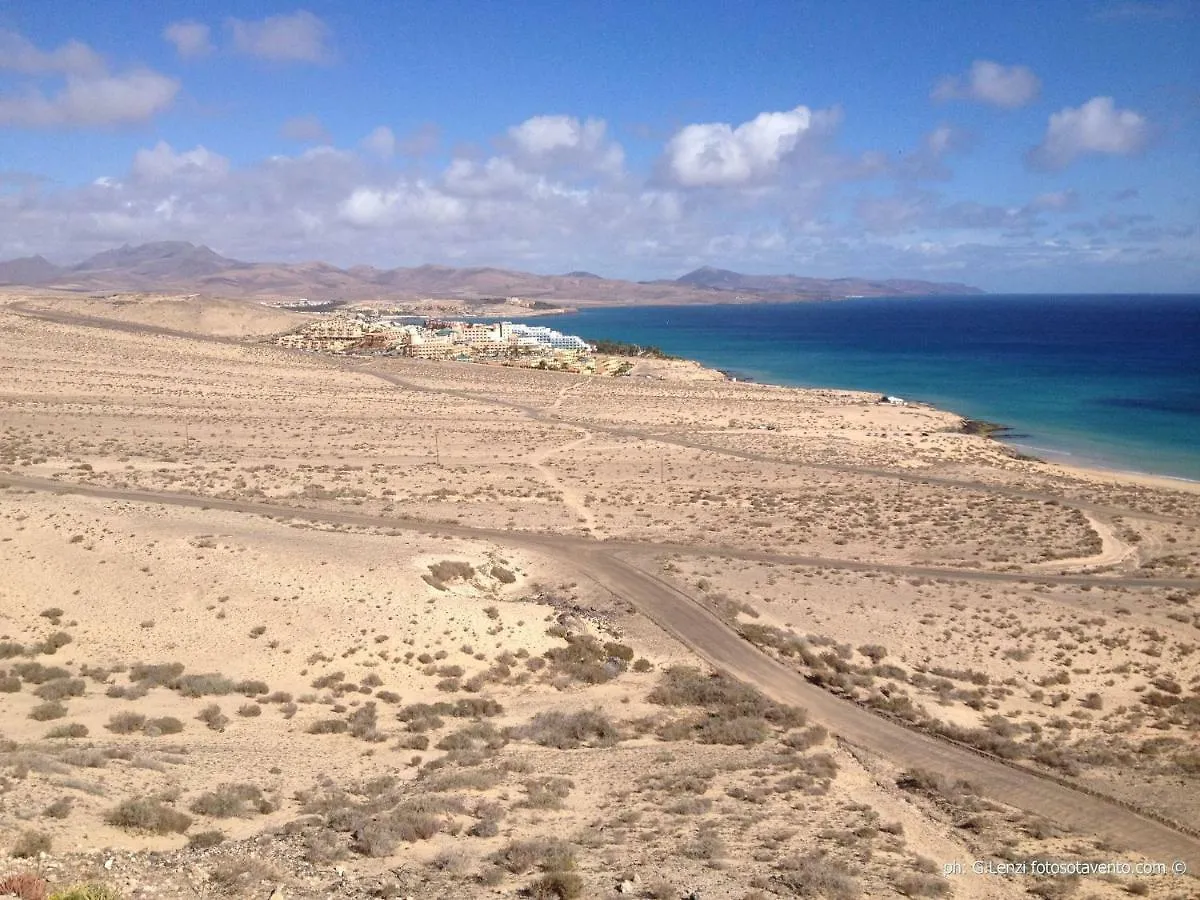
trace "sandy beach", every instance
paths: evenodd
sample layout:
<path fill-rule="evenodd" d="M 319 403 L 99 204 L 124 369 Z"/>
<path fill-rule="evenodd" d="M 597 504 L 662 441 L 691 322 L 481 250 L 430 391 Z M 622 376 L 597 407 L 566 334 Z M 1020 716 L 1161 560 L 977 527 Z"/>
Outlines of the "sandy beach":
<path fill-rule="evenodd" d="M 874 394 L 736 382 L 690 361 L 636 359 L 629 377 L 595 377 L 481 365 L 284 351 L 261 340 L 305 322 L 305 315 L 237 302 L 134 295 L 107 301 L 11 292 L 0 303 L 0 771 L 0 877 L 36 868 L 50 883 L 109 882 L 130 897 L 285 896 L 553 897 L 552 876 L 576 881 L 580 897 L 685 897 L 1196 897 L 1197 880 L 1168 874 L 1064 878 L 955 874 L 950 863 L 1025 858 L 1200 860 L 1200 654 L 1200 483 L 1026 459 L 1001 442 L 963 432 L 960 416 L 919 404 L 884 406 Z M 1073 814 L 1070 798 L 1101 804 L 1105 816 Z M 718 640 L 736 641 L 738 658 L 713 659 Z M 793 684 L 827 699 L 810 704 Z"/>

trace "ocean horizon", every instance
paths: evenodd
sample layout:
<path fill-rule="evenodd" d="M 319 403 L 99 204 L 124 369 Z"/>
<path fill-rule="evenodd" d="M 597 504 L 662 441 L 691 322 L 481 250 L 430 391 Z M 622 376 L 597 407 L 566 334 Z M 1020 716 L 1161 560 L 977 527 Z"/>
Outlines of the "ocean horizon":
<path fill-rule="evenodd" d="M 553 317 L 555 328 L 593 340 L 608 339 L 653 346 L 741 378 L 789 386 L 852 389 L 899 396 L 1012 428 L 1004 440 L 1028 454 L 1071 464 L 1200 480 L 1200 295 L 1111 295 L 996 295 L 877 298 L 772 304 L 590 308 Z"/>

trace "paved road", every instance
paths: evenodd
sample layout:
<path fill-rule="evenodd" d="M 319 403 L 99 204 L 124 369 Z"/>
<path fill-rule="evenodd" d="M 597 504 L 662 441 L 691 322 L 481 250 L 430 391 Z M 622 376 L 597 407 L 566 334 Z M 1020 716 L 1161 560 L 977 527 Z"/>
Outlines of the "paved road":
<path fill-rule="evenodd" d="M 299 509 L 278 505 L 160 492 L 117 489 L 0 473 L 0 485 L 122 501 L 211 509 L 356 526 L 402 529 L 423 533 L 499 541 L 554 553 L 568 565 L 628 602 L 709 662 L 759 689 L 777 701 L 807 707 L 813 718 L 847 741 L 883 756 L 903 767 L 921 767 L 973 782 L 988 796 L 1085 833 L 1095 833 L 1148 858 L 1161 861 L 1184 860 L 1192 872 L 1200 872 L 1200 840 L 1104 798 L 1093 796 L 1024 770 L 1017 769 L 889 721 L 815 687 L 744 640 L 716 616 L 675 587 L 618 555 L 622 551 L 659 552 L 659 546 L 629 542 L 609 543 L 576 536 L 536 534 L 372 516 L 358 513 Z M 992 580 L 1020 578 L 1007 573 L 955 572 L 936 570 L 941 576 Z M 845 563 L 831 559 L 818 564 L 845 567 Z"/>

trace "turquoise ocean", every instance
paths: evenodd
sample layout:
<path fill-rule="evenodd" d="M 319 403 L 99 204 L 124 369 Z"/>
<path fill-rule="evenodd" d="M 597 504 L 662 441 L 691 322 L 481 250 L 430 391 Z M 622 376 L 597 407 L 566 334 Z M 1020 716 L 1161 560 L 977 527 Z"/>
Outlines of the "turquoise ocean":
<path fill-rule="evenodd" d="M 879 298 L 784 304 L 590 309 L 538 321 L 569 333 L 654 346 L 744 379 L 791 386 L 847 388 L 896 395 L 1012 427 L 1008 442 L 1033 455 L 1065 462 L 1200 480 L 1200 295 L 986 296 L 965 297 Z"/>

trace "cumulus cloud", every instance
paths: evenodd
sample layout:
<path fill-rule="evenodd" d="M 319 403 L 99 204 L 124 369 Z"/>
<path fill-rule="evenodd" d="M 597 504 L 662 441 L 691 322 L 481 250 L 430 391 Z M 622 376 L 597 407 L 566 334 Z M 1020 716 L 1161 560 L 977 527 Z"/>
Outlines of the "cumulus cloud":
<path fill-rule="evenodd" d="M 1009 109 L 1025 106 L 1039 95 L 1042 81 L 1028 68 L 1020 65 L 1008 66 L 989 60 L 976 60 L 965 75 L 946 76 L 939 80 L 932 91 L 932 99 L 943 102 L 953 100 L 970 100 Z"/>
<path fill-rule="evenodd" d="M 227 20 L 236 52 L 276 62 L 302 62 L 319 64 L 329 62 L 333 55 L 328 45 L 329 28 L 318 16 L 304 10 L 293 13 L 271 16 L 253 22 L 232 18 Z"/>
<path fill-rule="evenodd" d="M 376 156 L 385 159 L 392 157 L 396 150 L 397 140 L 391 128 L 381 125 L 372 130 L 360 143 L 364 149 Z"/>
<path fill-rule="evenodd" d="M 602 120 L 589 118 L 584 120 L 564 115 L 547 115 L 534 117 L 508 129 L 508 139 L 517 158 L 534 168 L 552 167 L 558 165 L 577 166 L 599 172 L 616 173 L 621 170 L 624 160 L 624 152 L 621 146 L 607 138 L 607 123 Z"/>
<path fill-rule="evenodd" d="M 836 115 L 828 111 L 814 111 L 804 105 L 785 112 L 765 112 L 735 128 L 727 123 L 688 124 L 667 142 L 663 163 L 669 181 L 684 187 L 739 187 L 762 181 L 774 175 L 785 161 L 808 139 L 826 134 L 836 122 Z"/>
<path fill-rule="evenodd" d="M 1118 109 L 1111 97 L 1096 97 L 1076 108 L 1069 107 L 1051 115 L 1046 133 L 1041 142 L 1028 153 L 1026 162 L 1033 168 L 1047 170 L 1061 170 L 1082 156 L 1092 154 L 1123 156 L 1135 155 L 1143 150 L 1149 140 L 1150 128 L 1146 119 L 1136 111 Z"/>
<path fill-rule="evenodd" d="M 342 219 L 352 225 L 367 228 L 396 225 L 402 223 L 427 227 L 433 227 L 455 223 L 463 218 L 465 207 L 461 200 L 447 195 L 424 181 L 410 182 L 402 181 L 390 189 L 383 189 L 363 187 L 356 188 L 337 210 Z"/>
<path fill-rule="evenodd" d="M 0 30 L 0 68 L 32 75 L 59 73 L 70 74 L 85 74 L 102 72 L 105 68 L 103 58 L 84 43 L 76 40 L 70 40 L 54 50 L 42 51 L 21 35 L 13 31 Z"/>
<path fill-rule="evenodd" d="M 166 26 L 163 32 L 163 38 L 174 45 L 179 56 L 185 59 L 192 59 L 201 57 L 211 53 L 214 48 L 210 38 L 210 29 L 208 25 L 189 20 L 185 20 L 172 23 Z"/>
<path fill-rule="evenodd" d="M 280 134 L 286 139 L 303 143 L 327 143 L 331 142 L 331 136 L 317 116 L 313 115 L 307 115 L 290 118 L 284 122 L 280 129 Z"/>
<path fill-rule="evenodd" d="M 210 181 L 222 178 L 229 172 L 229 159 L 200 146 L 188 151 L 176 153 L 166 141 L 159 141 L 152 149 L 138 149 L 135 155 L 130 174 L 134 180 L 148 183 L 165 182 L 180 178 Z"/>
<path fill-rule="evenodd" d="M 177 80 L 147 69 L 140 69 L 116 74 L 108 72 L 103 58 L 88 46 L 77 41 L 70 41 L 53 50 L 42 51 L 19 34 L 0 30 L 0 68 L 38 77 L 61 76 L 65 84 L 58 90 L 49 94 L 35 81 L 28 81 L 12 92 L 0 94 L 0 125 L 31 128 L 58 127 L 118 126 L 144 121 L 167 109 L 173 102 L 180 86 Z"/>
<path fill-rule="evenodd" d="M 49 97 L 38 89 L 30 88 L 16 95 L 0 95 L 0 124 L 24 127 L 68 127 L 125 125 L 145 121 L 169 108 L 177 95 L 180 86 L 177 80 L 149 70 L 141 70 L 123 74 L 91 76 L 69 75 L 64 88 Z"/>

